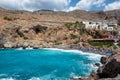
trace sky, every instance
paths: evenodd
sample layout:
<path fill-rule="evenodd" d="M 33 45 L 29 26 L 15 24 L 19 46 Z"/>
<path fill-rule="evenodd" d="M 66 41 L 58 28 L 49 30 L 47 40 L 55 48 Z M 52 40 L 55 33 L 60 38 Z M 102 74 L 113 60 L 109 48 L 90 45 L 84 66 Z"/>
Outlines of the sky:
<path fill-rule="evenodd" d="M 76 10 L 76 9 L 89 11 L 96 10 L 102 10 L 106 11 L 109 10 L 120 9 L 120 0 L 1 0 L 0 3 L 0 7 L 7 9 L 14 10 L 23 10 L 34 11 L 44 9 L 58 11 L 69 11 Z"/>

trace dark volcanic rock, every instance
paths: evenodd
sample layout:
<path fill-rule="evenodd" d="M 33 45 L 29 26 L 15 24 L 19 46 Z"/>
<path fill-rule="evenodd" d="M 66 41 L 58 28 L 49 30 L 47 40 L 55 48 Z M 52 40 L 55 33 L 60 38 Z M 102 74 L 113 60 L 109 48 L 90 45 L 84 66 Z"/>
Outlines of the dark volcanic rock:
<path fill-rule="evenodd" d="M 95 66 L 100 67 L 100 64 L 99 63 L 95 63 Z"/>
<path fill-rule="evenodd" d="M 95 73 L 97 72 L 92 71 L 90 77 L 90 79 L 88 80 L 98 80 L 99 78 L 99 76 Z"/>
<path fill-rule="evenodd" d="M 98 80 L 99 78 L 99 76 L 95 73 L 97 72 L 92 71 L 89 77 L 88 78 L 84 78 L 72 79 L 75 80 Z"/>
<path fill-rule="evenodd" d="M 112 59 L 111 61 L 106 64 L 106 65 L 99 68 L 98 70 L 98 74 L 100 78 L 112 78 L 117 77 L 118 74 L 120 74 L 120 61 L 119 63 L 116 59 Z"/>
<path fill-rule="evenodd" d="M 96 74 L 93 70 L 91 74 L 88 78 L 80 78 L 75 80 L 120 80 L 120 54 L 114 54 L 116 55 L 112 55 L 108 57 L 103 57 L 101 58 L 101 62 L 103 65 L 104 66 L 100 66 L 98 69 L 97 73 Z"/>
<path fill-rule="evenodd" d="M 104 64 L 107 62 L 107 57 L 101 57 L 100 61 L 103 65 Z"/>

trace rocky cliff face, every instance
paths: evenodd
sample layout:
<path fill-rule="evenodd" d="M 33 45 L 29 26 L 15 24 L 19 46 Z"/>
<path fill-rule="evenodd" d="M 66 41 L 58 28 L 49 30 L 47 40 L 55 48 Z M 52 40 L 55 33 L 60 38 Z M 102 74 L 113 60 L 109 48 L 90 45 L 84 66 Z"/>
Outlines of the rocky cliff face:
<path fill-rule="evenodd" d="M 6 21 L 4 25 L 3 23 L 2 26 L 0 28 L 0 47 L 10 48 L 15 47 L 29 47 L 27 46 L 36 47 L 53 47 L 53 45 L 58 45 L 60 44 L 69 45 L 75 42 L 80 43 L 81 41 L 79 40 L 82 40 L 82 35 L 81 37 L 79 31 L 74 31 L 74 29 L 69 30 L 68 28 L 63 25 L 65 24 L 62 24 L 54 22 L 50 23 L 52 22 L 43 22 L 35 21 L 35 22 L 19 20 L 20 21 Z M 87 38 L 87 35 L 83 36 L 85 37 L 86 36 Z"/>
<path fill-rule="evenodd" d="M 6 47 L 10 48 L 11 47 L 19 47 L 23 46 L 28 47 L 26 46 L 44 47 L 50 47 L 57 44 L 63 44 L 68 45 L 73 43 L 82 45 L 80 44 L 83 42 L 84 42 L 90 38 L 92 37 L 89 35 L 83 35 L 85 34 L 80 35 L 80 31 L 79 29 L 77 30 L 72 29 L 70 30 L 66 28 L 64 24 L 67 22 L 84 21 L 97 21 L 104 20 L 106 16 L 107 18 L 108 16 L 108 20 L 112 20 L 117 21 L 119 14 L 118 15 L 119 10 L 111 12 L 95 11 L 87 11 L 77 10 L 69 12 L 64 12 L 58 11 L 58 12 L 46 10 L 42 10 L 34 12 L 22 11 L 13 11 L 7 10 L 0 8 L 0 47 Z M 116 18 L 112 18 L 110 17 L 111 15 Z M 87 45 L 86 43 L 85 45 Z"/>

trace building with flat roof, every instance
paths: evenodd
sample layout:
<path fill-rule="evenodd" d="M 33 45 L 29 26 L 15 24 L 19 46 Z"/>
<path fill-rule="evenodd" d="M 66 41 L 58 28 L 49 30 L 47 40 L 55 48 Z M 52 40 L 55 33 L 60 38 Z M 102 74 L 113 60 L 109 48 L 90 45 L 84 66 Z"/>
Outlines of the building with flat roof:
<path fill-rule="evenodd" d="M 115 23 L 110 23 L 105 21 L 95 22 L 83 21 L 83 25 L 84 24 L 86 29 L 91 29 L 102 30 L 106 30 L 110 31 L 114 30 L 117 26 L 117 24 Z"/>

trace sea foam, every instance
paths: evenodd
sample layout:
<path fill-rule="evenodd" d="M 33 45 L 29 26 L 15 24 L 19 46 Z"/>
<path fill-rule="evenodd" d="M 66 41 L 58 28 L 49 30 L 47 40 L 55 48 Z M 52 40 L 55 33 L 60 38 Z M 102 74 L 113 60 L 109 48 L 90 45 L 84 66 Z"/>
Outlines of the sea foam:
<path fill-rule="evenodd" d="M 33 77 L 31 78 L 27 80 L 42 80 L 38 77 Z"/>
<path fill-rule="evenodd" d="M 9 78 L 4 78 L 0 79 L 1 80 L 17 80 L 11 77 Z"/>
<path fill-rule="evenodd" d="M 65 52 L 70 52 L 84 55 L 88 55 L 89 57 L 93 59 L 94 58 L 100 58 L 102 55 L 89 52 L 85 52 L 78 50 L 68 50 L 55 48 L 39 48 L 41 49 L 52 50 Z M 29 47 L 27 48 L 25 49 L 27 50 L 33 50 L 33 48 Z M 22 47 L 21 48 L 17 48 L 17 50 L 24 50 Z"/>
<path fill-rule="evenodd" d="M 89 58 L 94 59 L 94 58 L 98 58 L 102 57 L 102 55 L 93 53 L 85 52 L 78 50 L 68 50 L 55 48 L 42 48 L 44 49 L 51 50 L 55 50 L 65 52 L 70 52 L 79 54 L 86 55 L 87 56 L 88 54 Z"/>

